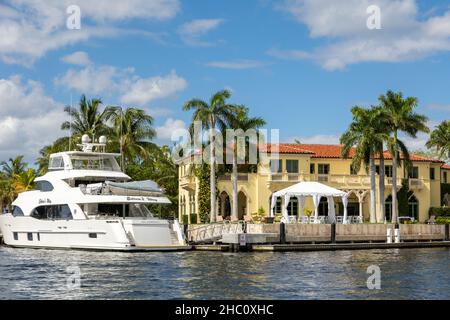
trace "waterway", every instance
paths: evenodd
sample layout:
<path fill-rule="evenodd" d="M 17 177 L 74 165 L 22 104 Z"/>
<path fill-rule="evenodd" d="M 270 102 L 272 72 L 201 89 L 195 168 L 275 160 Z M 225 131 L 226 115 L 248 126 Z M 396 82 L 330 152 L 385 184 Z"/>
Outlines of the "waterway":
<path fill-rule="evenodd" d="M 450 248 L 369 250 L 311 252 L 224 253 L 220 252 L 164 252 L 128 253 L 19 249 L 0 247 L 0 299 L 450 299 Z M 380 289 L 368 289 L 367 280 L 370 275 L 366 270 L 371 265 L 380 271 Z"/>

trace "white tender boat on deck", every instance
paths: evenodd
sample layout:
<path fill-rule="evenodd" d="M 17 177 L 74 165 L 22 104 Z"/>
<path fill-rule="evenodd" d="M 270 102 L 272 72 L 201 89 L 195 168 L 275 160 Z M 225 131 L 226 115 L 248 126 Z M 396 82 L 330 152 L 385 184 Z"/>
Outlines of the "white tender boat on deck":
<path fill-rule="evenodd" d="M 83 136 L 82 151 L 70 151 L 50 155 L 48 173 L 36 179 L 36 190 L 21 193 L 13 203 L 12 213 L 0 215 L 0 229 L 6 245 L 17 247 L 80 249 L 134 251 L 132 250 L 176 250 L 188 248 L 185 241 L 183 232 L 177 220 L 171 221 L 153 217 L 146 205 L 152 204 L 161 205 L 170 204 L 170 200 L 164 195 L 164 191 L 153 181 L 132 182 L 130 177 L 122 172 L 116 160 L 117 154 L 100 152 L 105 149 L 106 140 L 103 136 L 100 140 L 104 143 L 93 144 L 89 143 L 89 137 Z"/>

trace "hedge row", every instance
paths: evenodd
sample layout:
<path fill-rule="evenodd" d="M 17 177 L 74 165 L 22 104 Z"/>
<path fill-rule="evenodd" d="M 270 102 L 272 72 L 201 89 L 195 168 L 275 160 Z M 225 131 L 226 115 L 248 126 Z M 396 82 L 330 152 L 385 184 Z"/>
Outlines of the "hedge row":
<path fill-rule="evenodd" d="M 450 224 L 450 217 L 437 217 L 435 221 L 437 225 L 438 224 Z"/>
<path fill-rule="evenodd" d="M 450 217 L 450 207 L 431 207 L 429 210 L 429 216 L 442 217 Z"/>

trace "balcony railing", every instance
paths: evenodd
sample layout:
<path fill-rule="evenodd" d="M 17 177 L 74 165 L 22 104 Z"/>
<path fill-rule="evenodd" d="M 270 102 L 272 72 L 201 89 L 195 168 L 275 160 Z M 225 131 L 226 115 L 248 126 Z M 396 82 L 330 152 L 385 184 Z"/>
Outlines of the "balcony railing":
<path fill-rule="evenodd" d="M 325 174 L 316 174 L 294 173 L 276 173 L 268 175 L 268 182 L 290 182 L 313 181 L 332 184 L 337 185 L 341 187 L 370 186 L 370 177 L 365 175 Z M 424 181 L 421 179 L 410 179 L 410 189 L 422 189 L 424 186 Z M 385 180 L 385 184 L 387 187 L 392 186 L 392 178 L 388 177 Z M 402 182 L 402 178 L 397 178 L 397 186 L 400 187 Z M 378 175 L 377 177 L 376 182 L 378 186 Z"/>
<path fill-rule="evenodd" d="M 231 174 L 224 174 L 226 175 L 219 176 L 218 179 L 220 181 L 231 181 Z M 238 181 L 248 181 L 249 177 L 249 174 L 238 174 Z"/>

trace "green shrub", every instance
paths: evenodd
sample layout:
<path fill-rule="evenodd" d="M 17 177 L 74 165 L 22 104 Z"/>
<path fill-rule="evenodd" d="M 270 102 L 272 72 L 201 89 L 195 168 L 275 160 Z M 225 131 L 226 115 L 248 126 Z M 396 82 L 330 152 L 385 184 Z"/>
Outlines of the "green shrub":
<path fill-rule="evenodd" d="M 434 215 L 436 217 L 450 217 L 450 207 L 431 207 L 429 210 L 429 215 L 430 217 Z"/>
<path fill-rule="evenodd" d="M 265 212 L 264 208 L 260 207 L 257 212 L 251 214 L 253 224 L 254 223 L 262 223 L 265 217 Z"/>
<path fill-rule="evenodd" d="M 435 220 L 436 223 L 439 224 L 450 224 L 450 217 L 437 217 Z"/>

